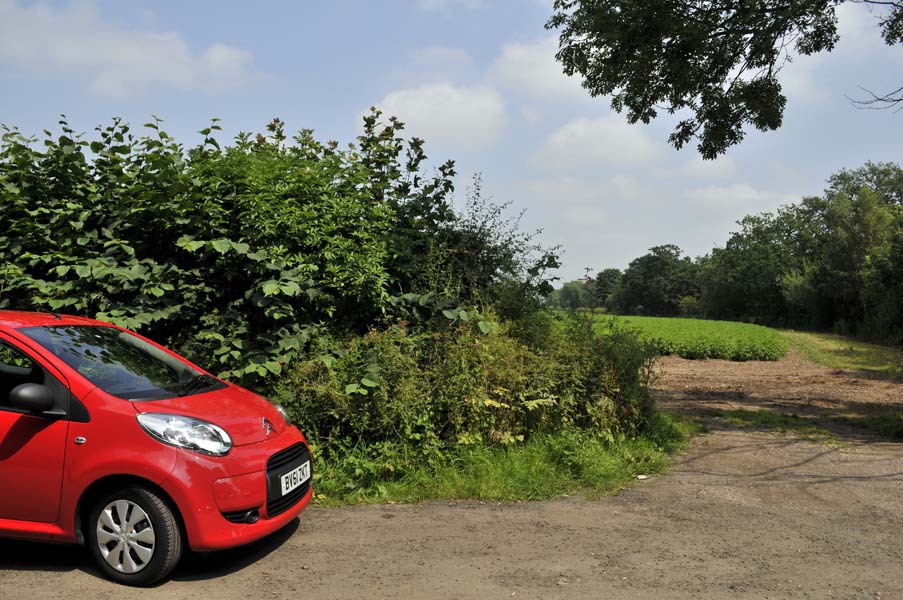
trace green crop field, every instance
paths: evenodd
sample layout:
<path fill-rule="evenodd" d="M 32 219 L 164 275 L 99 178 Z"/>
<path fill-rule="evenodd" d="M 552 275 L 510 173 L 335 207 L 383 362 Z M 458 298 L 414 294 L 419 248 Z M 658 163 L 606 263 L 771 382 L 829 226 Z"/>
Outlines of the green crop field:
<path fill-rule="evenodd" d="M 736 361 L 761 360 L 779 360 L 786 354 L 788 345 L 784 337 L 777 331 L 763 326 L 745 323 L 679 318 L 641 317 L 614 317 L 606 315 L 597 317 L 597 326 L 605 327 L 611 319 L 641 331 L 645 337 L 656 344 L 658 352 L 664 355 L 675 355 L 690 359 L 707 359 L 712 358 Z"/>

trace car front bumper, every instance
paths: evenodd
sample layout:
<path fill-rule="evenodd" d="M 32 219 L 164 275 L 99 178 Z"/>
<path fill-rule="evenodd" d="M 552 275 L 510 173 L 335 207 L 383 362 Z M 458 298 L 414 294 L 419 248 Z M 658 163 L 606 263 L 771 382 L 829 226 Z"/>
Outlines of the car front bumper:
<path fill-rule="evenodd" d="M 303 436 L 295 426 L 284 429 L 279 435 L 262 442 L 236 447 L 226 457 L 213 457 L 182 450 L 172 472 L 161 485 L 174 500 L 182 517 L 191 550 L 202 552 L 225 549 L 256 541 L 284 527 L 309 505 L 312 494 L 311 480 L 295 491 L 286 503 L 277 487 L 278 477 L 306 460 L 310 460 L 309 448 Z M 241 515 L 249 513 L 257 518 L 241 521 Z M 304 452 L 293 452 L 293 448 Z M 278 458 L 288 456 L 288 460 Z"/>

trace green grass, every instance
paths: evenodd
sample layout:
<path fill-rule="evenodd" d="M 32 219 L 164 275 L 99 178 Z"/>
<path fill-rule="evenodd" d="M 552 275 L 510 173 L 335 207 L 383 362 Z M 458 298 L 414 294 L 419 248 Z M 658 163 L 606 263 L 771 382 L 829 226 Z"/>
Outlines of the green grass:
<path fill-rule="evenodd" d="M 544 499 L 579 493 L 594 497 L 614 493 L 635 479 L 636 475 L 661 472 L 667 465 L 669 455 L 685 448 L 696 427 L 694 422 L 675 415 L 660 414 L 651 430 L 639 438 L 619 437 L 613 440 L 577 431 L 538 436 L 524 443 L 509 447 L 462 447 L 437 465 L 424 465 L 413 469 L 402 476 L 374 482 L 362 488 L 349 488 L 346 483 L 349 479 L 346 464 L 323 465 L 315 483 L 315 501 L 320 505 L 336 505 L 356 503 L 413 502 L 430 500 L 473 499 L 492 501 L 512 501 Z"/>
<path fill-rule="evenodd" d="M 903 376 L 903 352 L 896 348 L 857 341 L 833 334 L 792 331 L 782 331 L 785 338 L 808 359 L 819 364 L 838 369 L 867 372 L 884 377 L 895 378 Z"/>
<path fill-rule="evenodd" d="M 876 434 L 881 437 L 896 441 L 903 441 L 903 411 L 889 411 L 877 414 L 845 418 L 846 422 L 855 427 L 869 431 Z"/>
<path fill-rule="evenodd" d="M 809 436 L 822 437 L 830 437 L 831 433 L 826 429 L 816 424 L 813 420 L 793 414 L 783 413 L 766 409 L 748 410 L 730 410 L 712 409 L 705 414 L 710 417 L 715 417 L 737 426 L 784 432 L 791 432 Z"/>
<path fill-rule="evenodd" d="M 788 344 L 778 331 L 758 325 L 734 322 L 678 318 L 624 316 L 620 317 L 597 316 L 598 327 L 605 327 L 612 317 L 618 322 L 640 330 L 647 339 L 653 340 L 659 353 L 676 355 L 690 359 L 708 359 L 712 358 L 736 361 L 759 360 L 778 360 L 786 354 Z"/>
<path fill-rule="evenodd" d="M 874 434 L 881 438 L 896 441 L 903 441 L 903 410 L 893 410 L 867 415 L 847 416 L 849 415 L 833 416 L 828 414 L 812 417 L 806 417 L 766 409 L 744 410 L 732 410 L 715 409 L 706 411 L 706 417 L 719 419 L 736 426 L 775 431 L 796 433 L 806 436 L 827 438 L 835 436 L 818 422 L 830 421 L 840 423 Z"/>

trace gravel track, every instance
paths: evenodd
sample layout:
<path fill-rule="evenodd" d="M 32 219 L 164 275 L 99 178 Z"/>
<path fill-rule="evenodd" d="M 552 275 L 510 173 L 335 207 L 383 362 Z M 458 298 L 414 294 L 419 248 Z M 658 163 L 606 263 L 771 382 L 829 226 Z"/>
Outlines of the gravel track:
<path fill-rule="evenodd" d="M 903 444 L 885 443 L 839 427 L 829 440 L 738 429 L 711 418 L 708 433 L 699 436 L 666 474 L 641 481 L 617 495 L 592 502 L 581 497 L 504 505 L 474 502 L 434 503 L 309 509 L 298 523 L 250 547 L 186 559 L 167 582 L 140 593 L 142 599 L 247 598 L 355 599 L 360 598 L 855 598 L 903 598 Z M 859 414 L 903 403 L 903 384 L 822 368 L 793 354 L 778 363 L 735 363 L 663 358 L 656 392 L 663 407 L 703 415 L 708 408 L 767 408 L 804 414 L 808 411 Z M 137 593 L 101 580 L 80 549 L 1 541 L 0 546 L 0 598 L 137 598 Z"/>

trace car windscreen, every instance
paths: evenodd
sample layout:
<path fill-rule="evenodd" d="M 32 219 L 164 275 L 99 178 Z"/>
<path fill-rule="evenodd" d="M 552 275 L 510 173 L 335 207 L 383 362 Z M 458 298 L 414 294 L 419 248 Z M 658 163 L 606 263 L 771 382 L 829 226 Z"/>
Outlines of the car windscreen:
<path fill-rule="evenodd" d="M 221 382 L 196 370 L 157 347 L 128 332 L 107 326 L 73 325 L 24 327 L 20 331 L 51 352 L 91 382 L 110 394 L 124 399 L 139 400 L 161 399 L 187 395 L 225 387 Z"/>

